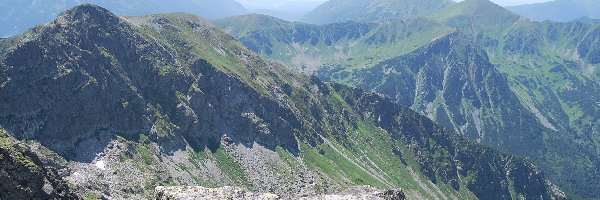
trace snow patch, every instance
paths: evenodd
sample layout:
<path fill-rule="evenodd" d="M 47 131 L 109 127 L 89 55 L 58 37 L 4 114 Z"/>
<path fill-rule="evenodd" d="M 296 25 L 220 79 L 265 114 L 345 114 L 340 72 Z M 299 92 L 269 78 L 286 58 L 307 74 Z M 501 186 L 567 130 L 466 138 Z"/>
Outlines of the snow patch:
<path fill-rule="evenodd" d="M 106 170 L 105 163 L 103 160 L 102 160 L 98 161 L 94 164 L 98 169 L 105 171 L 103 170 Z"/>

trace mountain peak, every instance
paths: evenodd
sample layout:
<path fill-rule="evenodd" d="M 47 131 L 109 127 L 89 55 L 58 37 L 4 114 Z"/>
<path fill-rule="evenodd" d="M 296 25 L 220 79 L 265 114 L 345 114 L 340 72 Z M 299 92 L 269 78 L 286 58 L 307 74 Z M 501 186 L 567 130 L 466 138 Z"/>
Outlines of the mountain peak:
<path fill-rule="evenodd" d="M 62 12 L 57 18 L 55 22 L 56 24 L 61 25 L 81 23 L 90 24 L 107 25 L 114 24 L 118 24 L 120 18 L 108 10 L 99 6 L 91 4 L 86 3 L 75 7 L 66 11 Z"/>
<path fill-rule="evenodd" d="M 460 15 L 495 15 L 514 16 L 518 16 L 513 13 L 499 5 L 496 4 L 489 0 L 466 0 L 442 10 L 441 13 L 445 13 L 445 10 L 447 14 Z M 455 11 L 451 12 L 447 13 L 447 11 Z"/>
<path fill-rule="evenodd" d="M 493 31 L 507 27 L 523 18 L 522 17 L 488 0 L 466 0 L 457 4 L 444 8 L 428 17 L 434 20 L 441 21 L 455 28 L 461 29 L 468 32 L 477 32 L 482 30 Z"/>

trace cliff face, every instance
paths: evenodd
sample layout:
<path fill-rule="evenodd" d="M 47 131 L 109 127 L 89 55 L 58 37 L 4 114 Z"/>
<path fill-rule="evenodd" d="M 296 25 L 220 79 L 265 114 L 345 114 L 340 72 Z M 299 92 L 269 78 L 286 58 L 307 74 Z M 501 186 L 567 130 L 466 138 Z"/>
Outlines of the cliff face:
<path fill-rule="evenodd" d="M 406 196 L 417 198 L 482 198 L 505 199 L 520 197 L 562 198 L 560 190 L 554 190 L 541 171 L 527 161 L 471 142 L 424 117 L 379 95 L 338 85 L 325 84 L 313 77 L 309 77 L 287 70 L 281 65 L 263 60 L 223 32 L 198 17 L 182 14 L 121 18 L 100 7 L 85 4 L 61 14 L 53 23 L 30 32 L 28 37 L 10 48 L 0 61 L 0 123 L 8 134 L 20 140 L 27 140 L 47 166 L 57 166 L 72 190 L 82 198 L 148 198 L 153 196 L 153 187 L 163 185 L 198 185 L 206 187 L 233 185 L 261 192 L 277 193 L 287 198 L 333 193 L 358 185 L 369 185 L 380 188 L 406 188 Z M 41 174 L 37 168 L 33 174 Z"/>

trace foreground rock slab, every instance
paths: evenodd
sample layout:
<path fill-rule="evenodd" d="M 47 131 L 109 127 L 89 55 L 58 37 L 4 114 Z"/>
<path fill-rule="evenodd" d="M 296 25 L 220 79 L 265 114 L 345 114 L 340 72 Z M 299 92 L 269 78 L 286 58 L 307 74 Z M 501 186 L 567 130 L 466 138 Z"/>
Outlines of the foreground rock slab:
<path fill-rule="evenodd" d="M 283 199 L 278 195 L 270 193 L 257 193 L 241 188 L 228 186 L 219 188 L 208 188 L 192 186 L 180 186 L 166 187 L 160 186 L 155 189 L 157 200 L 193 200 L 226 199 L 249 200 L 276 200 Z M 402 190 L 398 189 L 379 190 L 371 187 L 358 187 L 354 188 L 351 188 L 344 192 L 339 194 L 334 194 L 310 197 L 304 197 L 299 199 L 306 200 L 340 200 L 344 199 L 365 200 L 405 200 L 406 196 Z"/>
<path fill-rule="evenodd" d="M 155 189 L 156 193 L 156 200 L 198 200 L 221 199 L 235 199 L 270 200 L 281 199 L 278 195 L 267 193 L 255 193 L 242 188 L 232 187 L 210 188 L 187 186 L 183 186 L 179 187 L 158 187 Z"/>

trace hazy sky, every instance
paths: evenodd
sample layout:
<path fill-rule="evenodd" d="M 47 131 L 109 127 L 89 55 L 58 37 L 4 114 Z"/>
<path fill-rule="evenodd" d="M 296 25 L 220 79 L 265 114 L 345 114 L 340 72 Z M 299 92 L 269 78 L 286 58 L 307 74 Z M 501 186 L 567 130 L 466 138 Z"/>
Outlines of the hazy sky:
<path fill-rule="evenodd" d="M 236 0 L 241 3 L 245 6 L 251 8 L 255 8 L 259 7 L 266 8 L 275 8 L 287 2 L 294 2 L 292 1 L 301 2 L 323 2 L 327 0 Z M 500 5 L 505 6 L 516 5 L 542 2 L 549 1 L 551 0 L 491 0 L 494 2 Z M 461 1 L 459 0 L 454 0 L 457 1 Z"/>

